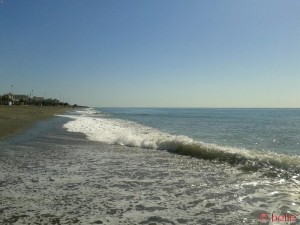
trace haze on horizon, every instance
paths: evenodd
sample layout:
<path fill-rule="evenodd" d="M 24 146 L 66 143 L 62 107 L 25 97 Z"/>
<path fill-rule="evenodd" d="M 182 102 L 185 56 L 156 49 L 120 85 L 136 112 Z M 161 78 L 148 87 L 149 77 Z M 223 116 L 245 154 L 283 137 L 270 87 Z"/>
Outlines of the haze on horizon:
<path fill-rule="evenodd" d="M 264 0 L 242 1 L 238 0 L 218 1 L 205 0 L 201 1 L 195 0 L 186 1 L 172 0 L 100 0 L 28 0 L 24 1 L 12 0 L 1 0 L 0 5 L 0 95 L 9 92 L 13 83 L 15 93 L 28 94 L 33 90 L 35 95 L 57 98 L 62 95 L 72 103 L 91 106 L 142 107 L 289 107 L 296 108 L 300 107 L 300 13 L 300 1 Z"/>

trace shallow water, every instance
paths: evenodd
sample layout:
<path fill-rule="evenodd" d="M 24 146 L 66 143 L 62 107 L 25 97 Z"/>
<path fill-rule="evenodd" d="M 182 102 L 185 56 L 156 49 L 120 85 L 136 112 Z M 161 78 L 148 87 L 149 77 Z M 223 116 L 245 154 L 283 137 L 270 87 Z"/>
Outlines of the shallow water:
<path fill-rule="evenodd" d="M 58 117 L 51 121 L 43 122 L 24 133 L 8 140 L 0 142 L 0 189 L 1 193 L 0 212 L 0 223 L 7 224 L 184 224 L 262 224 L 259 219 L 261 213 L 266 212 L 270 218 L 273 211 L 278 216 L 289 212 L 300 219 L 300 192 L 297 178 L 285 178 L 269 176 L 262 170 L 248 172 L 225 162 L 206 160 L 176 154 L 167 151 L 137 147 L 131 147 L 88 140 L 83 134 L 67 132 L 62 126 L 67 122 L 66 118 Z M 269 224 L 282 224 L 282 222 L 275 222 L 269 221 Z"/>

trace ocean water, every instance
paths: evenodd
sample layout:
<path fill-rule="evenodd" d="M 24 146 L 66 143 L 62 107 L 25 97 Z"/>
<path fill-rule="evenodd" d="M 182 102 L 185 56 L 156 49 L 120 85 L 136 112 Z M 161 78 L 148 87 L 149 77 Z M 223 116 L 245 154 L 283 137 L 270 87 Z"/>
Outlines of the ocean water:
<path fill-rule="evenodd" d="M 1 193 L 0 210 L 0 223 L 8 224 L 170 224 L 299 224 L 300 212 L 300 155 L 299 151 L 300 131 L 300 110 L 296 109 L 177 109 L 89 108 L 58 116 L 54 120 L 42 122 L 21 134 L 0 142 L 0 189 Z"/>
<path fill-rule="evenodd" d="M 97 108 L 96 112 L 108 113 L 109 116 L 125 120 L 134 121 L 145 126 L 149 126 L 173 135 L 184 135 L 198 141 L 215 144 L 222 146 L 245 148 L 251 150 L 273 151 L 278 153 L 282 153 L 294 155 L 300 155 L 300 109 L 186 109 L 150 108 L 146 109 L 142 108 L 104 108 L 106 109 Z"/>
<path fill-rule="evenodd" d="M 89 116 L 78 117 L 77 119 L 65 125 L 65 128 L 72 132 L 81 132 L 87 135 L 90 140 L 99 141 L 112 144 L 151 149 L 167 150 L 174 153 L 193 156 L 198 158 L 215 160 L 232 164 L 255 170 L 261 168 L 271 168 L 274 170 L 285 170 L 288 177 L 292 172 L 299 173 L 300 169 L 299 161 L 300 157 L 300 110 L 296 109 L 174 109 L 130 108 L 97 108 L 88 110 L 84 114 Z"/>

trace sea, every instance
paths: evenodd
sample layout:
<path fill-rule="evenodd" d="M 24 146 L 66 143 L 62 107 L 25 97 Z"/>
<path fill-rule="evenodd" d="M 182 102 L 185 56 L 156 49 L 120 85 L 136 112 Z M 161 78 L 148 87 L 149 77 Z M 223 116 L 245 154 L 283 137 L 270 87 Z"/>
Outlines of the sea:
<path fill-rule="evenodd" d="M 300 224 L 300 109 L 259 109 L 157 108 L 80 108 L 47 121 L 42 121 L 22 133 L 0 141 L 0 224 L 147 224 L 151 225 L 170 224 L 223 224 Z"/>

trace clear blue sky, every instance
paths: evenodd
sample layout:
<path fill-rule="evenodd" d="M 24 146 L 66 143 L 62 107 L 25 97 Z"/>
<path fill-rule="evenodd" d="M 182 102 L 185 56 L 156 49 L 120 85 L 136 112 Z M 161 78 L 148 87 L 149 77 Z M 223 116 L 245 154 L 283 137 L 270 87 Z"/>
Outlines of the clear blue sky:
<path fill-rule="evenodd" d="M 28 94 L 34 89 L 34 95 L 56 98 L 63 97 L 73 103 L 95 106 L 178 107 L 300 107 L 300 0 L 182 0 L 33 0 L 0 0 L 0 94 L 10 91 L 13 83 L 15 92 Z"/>

